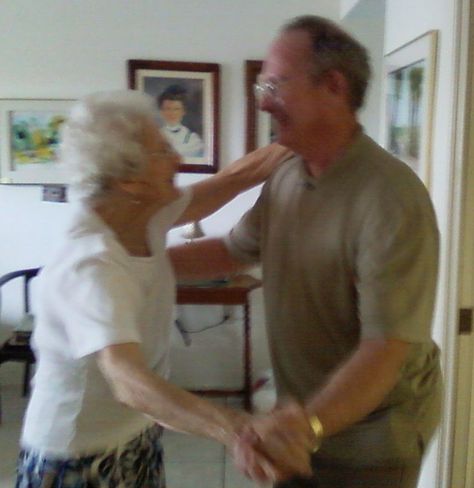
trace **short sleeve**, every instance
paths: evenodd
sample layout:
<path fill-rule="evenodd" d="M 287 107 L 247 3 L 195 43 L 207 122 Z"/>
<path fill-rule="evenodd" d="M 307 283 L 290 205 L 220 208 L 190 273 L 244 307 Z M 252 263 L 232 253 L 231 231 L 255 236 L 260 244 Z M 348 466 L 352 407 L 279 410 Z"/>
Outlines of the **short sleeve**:
<path fill-rule="evenodd" d="M 141 305 L 142 298 L 138 286 L 130 277 L 124 268 L 118 264 L 91 258 L 83 262 L 67 276 L 62 280 L 61 289 L 56 291 L 58 313 L 63 319 L 65 327 L 67 340 L 72 357 L 79 358 L 98 351 L 110 345 L 131 342 L 141 343 L 141 339 L 139 326 Z"/>
<path fill-rule="evenodd" d="M 261 195 L 253 207 L 245 213 L 238 223 L 233 228 L 230 232 L 224 239 L 225 244 L 232 256 L 242 262 L 252 264 L 260 261 L 262 241 L 261 240 L 262 228 L 261 230 L 262 221 L 263 195 Z"/>
<path fill-rule="evenodd" d="M 367 217 L 359 242 L 356 276 L 356 282 L 362 338 L 392 337 L 411 342 L 424 342 L 430 340 L 431 328 L 438 269 L 438 245 L 439 238 L 434 212 L 428 198 L 421 194 L 421 198 L 413 199 L 409 204 L 391 203 L 386 207 L 375 205 Z"/>

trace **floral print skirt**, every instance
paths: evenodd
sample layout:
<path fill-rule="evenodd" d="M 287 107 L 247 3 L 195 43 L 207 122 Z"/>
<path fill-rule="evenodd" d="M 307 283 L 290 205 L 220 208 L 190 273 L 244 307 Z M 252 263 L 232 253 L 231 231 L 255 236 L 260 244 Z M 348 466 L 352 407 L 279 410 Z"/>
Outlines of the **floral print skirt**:
<path fill-rule="evenodd" d="M 22 450 L 19 457 L 16 488 L 166 488 L 163 463 L 163 454 L 160 439 L 163 428 L 154 425 L 123 446 L 104 452 L 84 457 L 69 459 L 44 458 L 31 450 Z"/>

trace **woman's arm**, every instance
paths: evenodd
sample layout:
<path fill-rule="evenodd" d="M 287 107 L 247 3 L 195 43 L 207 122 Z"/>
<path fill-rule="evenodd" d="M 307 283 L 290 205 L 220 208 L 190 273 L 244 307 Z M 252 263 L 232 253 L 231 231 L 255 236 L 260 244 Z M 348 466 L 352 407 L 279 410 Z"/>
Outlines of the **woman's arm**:
<path fill-rule="evenodd" d="M 222 443 L 227 446 L 231 446 L 235 440 L 237 433 L 245 423 L 250 416 L 244 412 L 229 409 L 216 405 L 173 385 L 151 371 L 146 365 L 138 343 L 125 343 L 106 347 L 98 353 L 98 365 L 111 386 L 117 400 L 122 403 L 153 418 L 156 422 L 172 430 L 208 437 Z"/>
<path fill-rule="evenodd" d="M 201 219 L 211 214 L 242 192 L 265 181 L 279 163 L 289 158 L 292 153 L 286 148 L 275 143 L 252 152 L 239 159 L 212 176 L 191 186 L 193 194 L 190 204 L 175 224 L 177 226 L 193 221 Z"/>
<path fill-rule="evenodd" d="M 169 383 L 148 369 L 138 343 L 126 343 L 106 347 L 98 353 L 98 365 L 111 387 L 115 397 L 118 401 L 149 416 L 161 425 L 172 430 L 207 437 L 222 443 L 234 453 L 239 437 L 239 433 L 251 418 L 249 414 L 214 404 Z M 284 479 L 293 474 L 305 474 L 309 472 L 309 458 L 304 451 L 297 451 L 300 456 L 295 456 L 294 442 L 288 442 L 287 448 L 278 453 L 281 457 L 277 458 L 267 454 L 267 446 L 259 444 L 258 449 L 252 451 L 252 467 L 251 476 L 256 480 L 264 481 Z"/>

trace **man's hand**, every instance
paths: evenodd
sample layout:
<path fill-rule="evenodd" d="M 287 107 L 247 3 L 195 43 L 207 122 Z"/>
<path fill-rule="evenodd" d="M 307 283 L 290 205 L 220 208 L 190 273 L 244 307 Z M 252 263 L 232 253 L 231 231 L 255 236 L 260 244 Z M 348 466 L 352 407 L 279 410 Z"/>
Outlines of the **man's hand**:
<path fill-rule="evenodd" d="M 238 468 L 251 478 L 260 482 L 270 482 L 282 481 L 295 476 L 311 476 L 310 455 L 315 443 L 314 434 L 309 423 L 308 418 L 303 408 L 296 404 L 292 403 L 266 416 L 256 418 L 243 429 L 238 437 L 233 449 L 234 460 Z"/>

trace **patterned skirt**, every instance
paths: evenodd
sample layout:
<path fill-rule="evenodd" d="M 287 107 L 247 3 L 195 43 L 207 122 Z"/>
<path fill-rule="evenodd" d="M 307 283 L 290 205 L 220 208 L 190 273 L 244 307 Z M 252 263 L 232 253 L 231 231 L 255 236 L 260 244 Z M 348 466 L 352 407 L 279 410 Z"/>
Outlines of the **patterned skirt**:
<path fill-rule="evenodd" d="M 104 452 L 89 456 L 72 459 L 65 459 L 45 458 L 30 450 L 21 451 L 18 463 L 18 472 L 16 488 L 162 488 L 166 488 L 163 463 L 163 454 L 160 440 L 162 428 L 154 425 L 123 446 Z"/>

